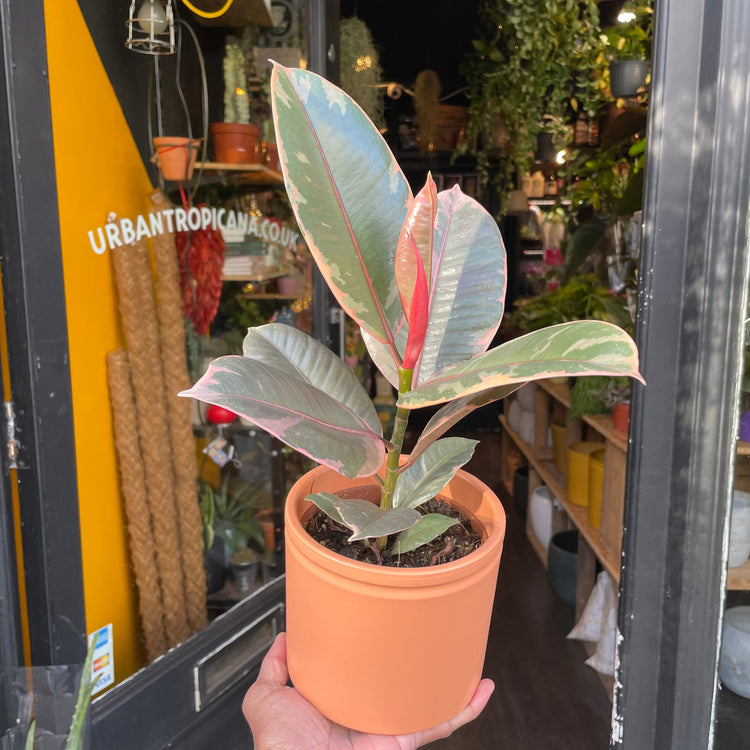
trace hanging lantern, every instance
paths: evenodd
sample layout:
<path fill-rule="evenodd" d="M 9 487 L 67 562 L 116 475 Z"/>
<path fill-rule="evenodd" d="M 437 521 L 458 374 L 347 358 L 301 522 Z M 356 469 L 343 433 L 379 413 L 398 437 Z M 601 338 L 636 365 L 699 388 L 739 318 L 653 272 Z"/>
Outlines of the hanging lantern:
<path fill-rule="evenodd" d="M 125 45 L 131 50 L 145 54 L 156 55 L 174 54 L 175 49 L 174 22 L 172 6 L 172 0 L 166 0 L 166 7 L 158 0 L 146 0 L 142 2 L 136 14 L 136 0 L 132 0 L 129 11 L 129 17 L 126 23 L 128 30 L 128 36 Z"/>

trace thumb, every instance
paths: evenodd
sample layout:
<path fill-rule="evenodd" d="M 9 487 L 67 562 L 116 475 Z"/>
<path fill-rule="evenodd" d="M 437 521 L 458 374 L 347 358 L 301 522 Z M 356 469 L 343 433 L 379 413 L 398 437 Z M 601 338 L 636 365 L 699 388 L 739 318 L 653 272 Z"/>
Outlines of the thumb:
<path fill-rule="evenodd" d="M 286 633 L 283 632 L 278 634 L 271 647 L 262 661 L 258 676 L 257 681 L 269 682 L 280 687 L 285 686 L 289 680 L 289 675 L 286 660 Z"/>

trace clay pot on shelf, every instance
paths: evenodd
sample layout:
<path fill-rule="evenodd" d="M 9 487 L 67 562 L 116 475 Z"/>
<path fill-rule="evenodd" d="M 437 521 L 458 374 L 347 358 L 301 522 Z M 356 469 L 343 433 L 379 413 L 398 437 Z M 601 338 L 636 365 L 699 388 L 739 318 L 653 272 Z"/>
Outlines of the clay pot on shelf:
<path fill-rule="evenodd" d="M 275 142 L 268 142 L 264 141 L 261 143 L 262 163 L 270 169 L 276 171 L 279 169 L 279 162 L 277 146 Z"/>
<path fill-rule="evenodd" d="M 199 150 L 200 140 L 196 139 L 191 140 L 185 137 L 171 136 L 160 136 L 153 139 L 156 161 L 165 180 L 172 181 L 186 181 L 191 179 Z"/>
<path fill-rule="evenodd" d="M 473 519 L 484 540 L 479 548 L 460 560 L 424 568 L 381 567 L 347 559 L 318 544 L 303 528 L 305 515 L 313 512 L 306 495 L 322 491 L 335 492 L 375 482 L 372 478 L 348 479 L 327 468 L 320 466 L 301 477 L 289 492 L 285 508 L 288 659 L 290 676 L 299 692 L 329 719 L 364 732 L 384 734 L 412 733 L 438 724 L 453 716 L 468 703 L 481 677 L 505 527 L 505 515 L 501 503 L 488 487 L 467 473 L 460 470 L 440 495 L 453 505 L 462 507 Z M 399 675 L 384 688 L 382 681 L 362 678 L 371 674 Z M 388 642 L 385 648 L 376 647 L 386 636 Z"/>
<path fill-rule="evenodd" d="M 213 141 L 215 160 L 220 163 L 235 164 L 245 164 L 260 163 L 260 152 L 259 148 L 260 128 L 251 124 L 219 122 L 210 124 L 210 131 Z"/>
<path fill-rule="evenodd" d="M 628 404 L 619 404 L 613 408 L 612 412 L 613 426 L 616 431 L 628 434 L 629 428 L 630 405 Z"/>

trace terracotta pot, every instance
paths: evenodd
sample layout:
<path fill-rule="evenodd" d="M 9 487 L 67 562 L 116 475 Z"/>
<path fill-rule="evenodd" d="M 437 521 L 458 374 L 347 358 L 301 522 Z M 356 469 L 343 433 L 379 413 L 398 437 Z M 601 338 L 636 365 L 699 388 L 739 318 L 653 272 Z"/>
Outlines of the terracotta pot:
<path fill-rule="evenodd" d="M 629 428 L 630 404 L 619 404 L 612 409 L 613 428 L 619 432 L 628 433 Z"/>
<path fill-rule="evenodd" d="M 259 521 L 263 531 L 265 547 L 266 551 L 274 550 L 275 546 L 275 527 L 273 519 L 273 514 L 271 510 L 262 510 L 255 514 L 255 518 Z"/>
<path fill-rule="evenodd" d="M 259 149 L 260 128 L 254 125 L 237 123 L 221 123 L 210 123 L 210 131 L 213 141 L 216 162 L 234 164 L 260 163 L 261 155 Z"/>
<path fill-rule="evenodd" d="M 279 162 L 277 144 L 274 142 L 268 142 L 264 141 L 261 143 L 262 161 L 270 170 L 279 170 Z"/>
<path fill-rule="evenodd" d="M 199 150 L 200 140 L 191 140 L 185 137 L 169 136 L 161 136 L 153 139 L 158 164 L 165 180 L 174 181 L 185 181 L 191 179 Z"/>
<path fill-rule="evenodd" d="M 336 554 L 318 544 L 303 529 L 301 518 L 313 506 L 305 499 L 308 494 L 319 491 L 333 492 L 375 481 L 370 478 L 348 479 L 323 466 L 300 477 L 288 495 L 285 512 L 288 661 L 291 678 L 299 692 L 331 720 L 364 732 L 388 734 L 409 733 L 430 728 L 457 714 L 468 703 L 481 677 L 505 526 L 505 513 L 497 497 L 480 481 L 461 470 L 442 493 L 446 500 L 471 514 L 485 539 L 481 547 L 461 560 L 428 568 L 395 569 L 356 562 Z"/>

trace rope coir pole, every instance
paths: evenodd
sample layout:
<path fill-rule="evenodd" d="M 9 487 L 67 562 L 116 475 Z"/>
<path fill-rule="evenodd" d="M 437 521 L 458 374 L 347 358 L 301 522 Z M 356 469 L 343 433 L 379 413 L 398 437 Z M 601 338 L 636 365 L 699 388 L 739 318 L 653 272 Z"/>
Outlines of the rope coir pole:
<path fill-rule="evenodd" d="M 152 241 L 155 262 L 157 310 L 160 330 L 162 358 L 171 441 L 175 471 L 175 494 L 182 545 L 182 561 L 185 578 L 187 617 L 192 630 L 198 630 L 207 624 L 206 581 L 202 545 L 202 522 L 199 507 L 197 480 L 198 470 L 195 439 L 192 426 L 190 399 L 177 397 L 178 393 L 190 387 L 186 358 L 184 318 L 182 311 L 179 268 L 174 233 L 155 235 Z M 151 196 L 156 211 L 172 206 L 163 194 L 158 191 Z"/>
<path fill-rule="evenodd" d="M 108 354 L 106 358 L 108 384 L 113 415 L 115 442 L 118 456 L 127 523 L 130 553 L 138 592 L 138 603 L 144 646 L 149 662 L 167 651 L 167 645 L 161 584 L 155 554 L 155 546 L 147 495 L 146 482 L 136 421 L 135 402 L 131 381 L 127 354 L 122 348 Z"/>
<path fill-rule="evenodd" d="M 112 249 L 112 254 L 121 315 L 129 357 L 137 411 L 137 424 L 144 464 L 149 504 L 156 543 L 156 553 L 163 593 L 167 639 L 170 647 L 184 641 L 190 634 L 185 605 L 185 586 L 180 543 L 178 517 L 174 495 L 174 473 L 168 423 L 158 329 L 148 248 L 142 241 Z"/>

